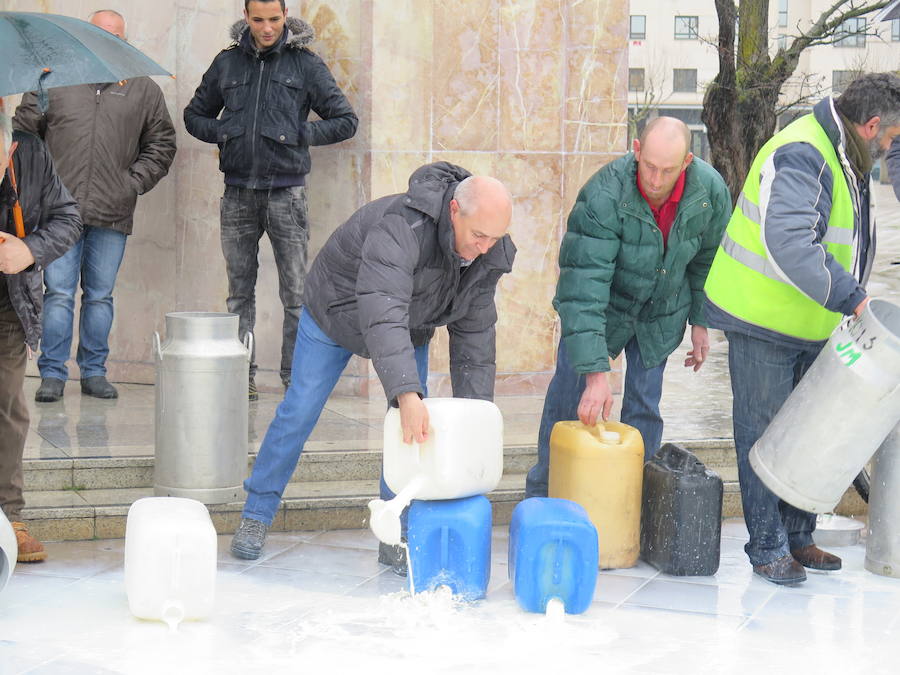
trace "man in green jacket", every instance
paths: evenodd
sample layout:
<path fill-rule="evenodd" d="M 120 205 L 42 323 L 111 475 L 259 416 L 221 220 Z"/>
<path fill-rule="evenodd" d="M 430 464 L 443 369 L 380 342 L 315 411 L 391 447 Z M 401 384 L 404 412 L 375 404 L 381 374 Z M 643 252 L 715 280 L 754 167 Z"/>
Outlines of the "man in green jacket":
<path fill-rule="evenodd" d="M 562 337 L 559 346 L 556 370 L 546 395 L 538 442 L 538 461 L 527 476 L 526 495 L 546 497 L 549 468 L 549 437 L 556 421 L 578 419 L 588 426 L 608 417 L 614 400 L 607 378 L 611 360 L 624 350 L 627 360 L 621 421 L 637 428 L 642 433 L 647 459 L 658 450 L 664 425 L 659 410 L 665 361 L 678 346 L 690 321 L 692 345 L 684 365 L 699 370 L 710 348 L 704 315 L 704 282 L 732 208 L 731 197 L 721 176 L 709 165 L 690 153 L 690 132 L 682 121 L 662 116 L 651 121 L 633 147 L 633 152 L 606 165 L 585 183 L 570 214 L 559 257 L 560 274 L 554 305 L 560 316 Z"/>

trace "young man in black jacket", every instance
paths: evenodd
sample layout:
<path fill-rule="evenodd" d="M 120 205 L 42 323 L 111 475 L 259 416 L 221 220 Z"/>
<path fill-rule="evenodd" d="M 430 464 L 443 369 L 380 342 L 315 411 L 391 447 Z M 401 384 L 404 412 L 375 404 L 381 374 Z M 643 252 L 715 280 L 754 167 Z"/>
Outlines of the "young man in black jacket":
<path fill-rule="evenodd" d="M 336 143 L 354 136 L 359 120 L 322 59 L 307 48 L 314 38 L 313 29 L 303 21 L 288 16 L 283 0 L 245 0 L 244 19 L 231 27 L 232 45 L 217 55 L 183 114 L 187 131 L 200 140 L 219 145 L 220 170 L 225 174 L 225 190 L 221 206 L 221 239 L 229 282 L 228 311 L 240 315 L 240 339 L 253 330 L 255 319 L 255 288 L 258 266 L 258 242 L 264 232 L 270 237 L 279 276 L 279 292 L 284 308 L 282 354 L 280 376 L 286 388 L 290 383 L 292 354 L 299 319 L 306 268 L 308 238 L 306 176 L 310 169 L 309 146 Z M 255 358 L 251 359 L 249 396 L 256 401 Z M 306 121 L 311 109 L 322 119 Z"/>
<path fill-rule="evenodd" d="M 74 200 L 57 175 L 48 151 L 38 137 L 22 132 L 12 133 L 9 119 L 4 115 L 0 99 L 0 506 L 16 532 L 19 562 L 37 562 L 47 556 L 40 542 L 31 536 L 20 519 L 23 506 L 23 453 L 29 418 L 22 387 L 28 353 L 37 349 L 41 333 L 42 270 L 46 265 L 66 252 L 82 235 L 82 222 Z"/>

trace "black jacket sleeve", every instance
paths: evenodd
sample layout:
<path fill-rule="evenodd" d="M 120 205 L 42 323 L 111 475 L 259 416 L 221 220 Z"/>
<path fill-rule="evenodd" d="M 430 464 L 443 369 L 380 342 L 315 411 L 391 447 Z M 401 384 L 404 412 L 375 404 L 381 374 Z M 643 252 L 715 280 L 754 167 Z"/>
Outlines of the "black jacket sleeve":
<path fill-rule="evenodd" d="M 312 60 L 312 71 L 310 77 L 310 92 L 311 108 L 322 120 L 307 122 L 306 127 L 307 142 L 310 146 L 336 143 L 353 137 L 357 130 L 358 118 L 345 96 L 336 83 L 330 71 L 322 59 L 316 55 L 309 53 Z"/>
<path fill-rule="evenodd" d="M 217 118 L 224 106 L 219 79 L 218 56 L 203 76 L 201 82 L 189 104 L 185 107 L 183 115 L 186 129 L 191 135 L 202 141 L 210 143 L 216 143 L 218 139 L 218 132 L 221 122 Z"/>
<path fill-rule="evenodd" d="M 21 153 L 22 178 L 19 183 L 20 194 L 27 190 L 40 190 L 40 203 L 41 219 L 39 223 L 26 223 L 26 227 L 31 229 L 24 239 L 35 260 L 35 268 L 41 269 L 64 254 L 81 236 L 83 228 L 81 217 L 74 199 L 63 184 L 56 173 L 52 159 L 44 144 L 37 141 L 28 144 L 26 152 Z M 25 169 L 26 161 L 29 166 Z"/>

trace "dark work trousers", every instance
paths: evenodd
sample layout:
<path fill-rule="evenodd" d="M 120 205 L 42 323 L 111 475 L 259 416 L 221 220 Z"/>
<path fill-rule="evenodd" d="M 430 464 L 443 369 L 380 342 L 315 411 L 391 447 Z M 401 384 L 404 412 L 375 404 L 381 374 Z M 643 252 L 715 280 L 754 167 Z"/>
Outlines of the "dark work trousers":
<path fill-rule="evenodd" d="M 0 311 L 0 506 L 10 521 L 19 520 L 24 503 L 23 494 L 23 454 L 29 419 L 23 391 L 23 386 L 27 356 L 24 331 L 14 310 Z"/>
<path fill-rule="evenodd" d="M 248 332 L 254 332 L 256 310 L 255 289 L 257 279 L 259 242 L 263 234 L 267 234 L 272 246 L 279 279 L 279 294 L 284 310 L 280 373 L 283 383 L 289 382 L 306 272 L 308 243 L 307 194 L 305 186 L 256 190 L 226 185 L 221 204 L 221 240 L 229 284 L 227 311 L 239 315 L 239 336 L 242 341 Z M 249 370 L 251 378 L 256 372 L 255 341 Z"/>

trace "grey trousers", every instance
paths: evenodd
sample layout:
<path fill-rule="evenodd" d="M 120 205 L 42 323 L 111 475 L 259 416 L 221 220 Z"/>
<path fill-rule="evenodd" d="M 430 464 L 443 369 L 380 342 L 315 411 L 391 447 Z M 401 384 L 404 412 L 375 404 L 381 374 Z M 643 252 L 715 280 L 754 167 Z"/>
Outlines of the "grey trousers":
<path fill-rule="evenodd" d="M 255 289 L 257 278 L 259 241 L 263 234 L 269 236 L 279 277 L 279 294 L 284 310 L 280 375 L 283 382 L 289 382 L 306 274 L 308 240 L 307 195 L 305 186 L 258 190 L 226 186 L 221 205 L 221 241 L 229 284 L 229 293 L 226 304 L 228 311 L 239 315 L 239 336 L 242 341 L 247 332 L 253 332 L 256 315 Z M 250 377 L 254 376 L 257 370 L 254 339 L 254 348 L 249 369 Z"/>
<path fill-rule="evenodd" d="M 15 312 L 11 310 L 6 312 L 0 312 L 0 507 L 10 521 L 19 520 L 24 503 L 23 494 L 23 451 L 29 424 L 29 417 L 23 390 L 23 386 L 27 356 L 24 331 Z"/>

